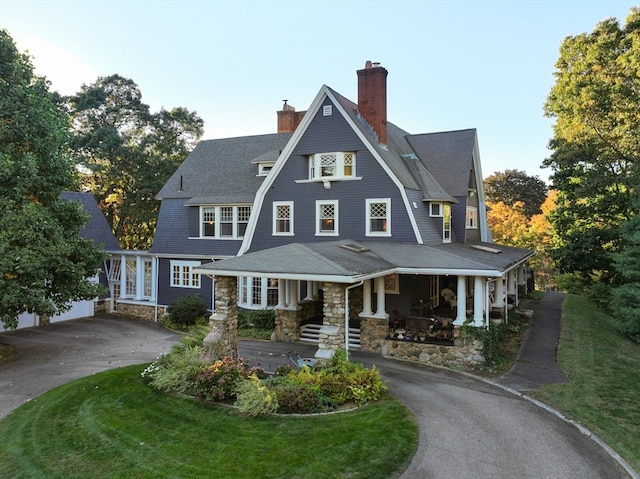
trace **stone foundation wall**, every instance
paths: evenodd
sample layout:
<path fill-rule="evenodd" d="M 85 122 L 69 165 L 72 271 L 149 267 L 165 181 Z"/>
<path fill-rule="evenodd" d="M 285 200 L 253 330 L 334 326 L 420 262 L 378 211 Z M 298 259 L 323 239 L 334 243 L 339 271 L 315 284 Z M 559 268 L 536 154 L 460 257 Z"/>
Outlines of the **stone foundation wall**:
<path fill-rule="evenodd" d="M 424 363 L 452 367 L 479 364 L 485 363 L 485 358 L 482 351 L 483 345 L 481 341 L 456 337 L 452 346 L 415 342 L 416 341 L 408 341 L 385 339 L 381 347 L 382 356 L 393 358 Z"/>
<path fill-rule="evenodd" d="M 382 346 L 385 342 L 385 338 L 389 332 L 388 320 L 380 318 L 360 317 L 360 343 L 362 351 L 380 353 Z"/>
<path fill-rule="evenodd" d="M 274 336 L 272 337 L 275 341 L 284 342 L 291 342 L 300 339 L 300 310 L 296 310 L 276 309 L 275 326 Z"/>
<path fill-rule="evenodd" d="M 116 305 L 116 314 L 128 317 L 153 321 L 156 317 L 156 309 L 155 305 L 150 304 L 118 303 Z M 157 318 L 160 319 L 165 313 L 165 308 L 161 306 L 158 306 L 157 311 Z"/>

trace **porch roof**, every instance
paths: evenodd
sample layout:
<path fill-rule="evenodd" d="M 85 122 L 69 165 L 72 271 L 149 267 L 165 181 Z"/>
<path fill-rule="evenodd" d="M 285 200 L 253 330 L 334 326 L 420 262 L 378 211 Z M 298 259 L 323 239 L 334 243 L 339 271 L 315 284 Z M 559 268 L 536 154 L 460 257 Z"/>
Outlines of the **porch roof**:
<path fill-rule="evenodd" d="M 340 240 L 304 244 L 294 243 L 203 265 L 194 269 L 197 273 L 209 275 L 265 277 L 346 283 L 354 283 L 361 280 L 397 273 L 412 274 L 500 276 L 505 272 L 520 264 L 533 255 L 533 251 L 485 243 L 471 244 L 452 243 L 435 246 L 418 245 L 414 243 L 371 242 L 358 242 L 351 240 Z"/>

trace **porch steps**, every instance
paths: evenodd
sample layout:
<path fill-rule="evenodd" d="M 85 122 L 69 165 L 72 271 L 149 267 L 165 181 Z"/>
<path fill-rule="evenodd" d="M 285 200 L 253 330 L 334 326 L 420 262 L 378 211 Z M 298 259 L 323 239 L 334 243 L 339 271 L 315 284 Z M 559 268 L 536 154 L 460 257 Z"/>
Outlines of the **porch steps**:
<path fill-rule="evenodd" d="M 300 341 L 318 344 L 319 342 L 320 331 L 323 326 L 322 324 L 306 324 L 301 326 L 301 330 Z M 360 328 L 349 328 L 349 348 L 360 348 Z"/>

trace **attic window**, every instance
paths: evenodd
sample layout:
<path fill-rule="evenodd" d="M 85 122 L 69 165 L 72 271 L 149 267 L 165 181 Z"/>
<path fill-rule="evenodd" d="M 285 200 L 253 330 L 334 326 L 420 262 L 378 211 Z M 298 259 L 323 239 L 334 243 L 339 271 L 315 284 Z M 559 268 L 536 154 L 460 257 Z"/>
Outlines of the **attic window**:
<path fill-rule="evenodd" d="M 324 105 L 323 108 L 323 116 L 331 116 L 332 114 L 332 105 Z"/>
<path fill-rule="evenodd" d="M 370 249 L 356 243 L 350 243 L 348 244 L 344 244 L 340 246 L 342 248 L 352 252 L 361 253 L 369 251 Z"/>
<path fill-rule="evenodd" d="M 267 176 L 272 169 L 275 163 L 271 162 L 263 162 L 258 164 L 259 171 L 258 172 L 258 176 Z"/>
<path fill-rule="evenodd" d="M 355 174 L 356 153 L 352 152 L 332 152 L 328 153 L 321 153 L 309 156 L 309 180 L 353 178 Z"/>
<path fill-rule="evenodd" d="M 502 250 L 483 245 L 472 245 L 471 248 L 491 253 L 496 254 L 498 254 L 502 252 Z"/>

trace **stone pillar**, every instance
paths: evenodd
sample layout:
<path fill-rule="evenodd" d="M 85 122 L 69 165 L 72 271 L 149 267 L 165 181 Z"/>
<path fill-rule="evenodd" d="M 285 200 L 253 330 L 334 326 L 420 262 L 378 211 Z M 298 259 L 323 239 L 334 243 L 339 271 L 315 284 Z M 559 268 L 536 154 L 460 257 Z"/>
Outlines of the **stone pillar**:
<path fill-rule="evenodd" d="M 388 320 L 382 318 L 370 317 L 361 317 L 360 328 L 360 347 L 362 351 L 378 353 L 382 353 L 382 348 L 385 344 L 385 339 L 389 332 Z"/>
<path fill-rule="evenodd" d="M 215 311 L 210 318 L 210 333 L 204 338 L 203 345 L 211 358 L 216 359 L 225 357 L 238 358 L 237 329 L 237 320 L 238 316 L 237 303 L 237 278 L 229 276 L 217 276 L 215 283 Z"/>
<path fill-rule="evenodd" d="M 345 349 L 345 331 L 344 327 L 345 319 L 345 285 L 338 283 L 333 283 L 325 282 L 323 285 L 324 294 L 323 317 L 323 325 L 320 331 L 319 344 L 319 348 L 315 356 L 322 359 L 330 359 L 337 349 Z"/>
<path fill-rule="evenodd" d="M 454 321 L 454 325 L 459 326 L 463 325 L 466 318 L 466 276 L 458 275 L 457 284 L 457 305 L 456 307 L 457 311 L 456 318 Z"/>

